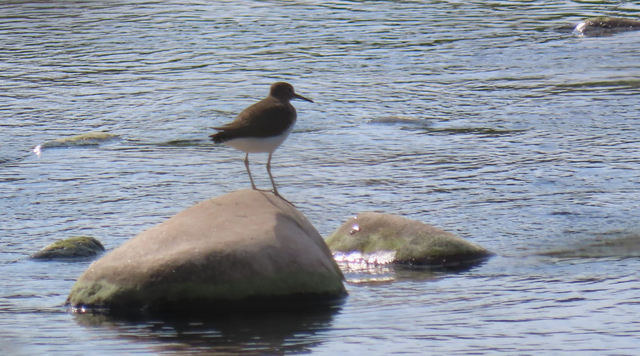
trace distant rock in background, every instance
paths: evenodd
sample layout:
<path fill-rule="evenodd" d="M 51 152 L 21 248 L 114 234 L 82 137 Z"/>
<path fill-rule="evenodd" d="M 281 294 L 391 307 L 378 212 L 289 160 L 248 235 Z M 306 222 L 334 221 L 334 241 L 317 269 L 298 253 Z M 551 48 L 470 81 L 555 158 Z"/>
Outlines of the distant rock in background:
<path fill-rule="evenodd" d="M 78 236 L 56 241 L 30 256 L 31 259 L 44 260 L 58 260 L 62 259 L 66 260 L 75 259 L 87 259 L 99 255 L 106 250 L 100 241 L 92 237 L 84 236 Z"/>
<path fill-rule="evenodd" d="M 596 17 L 594 18 L 587 19 L 577 24 L 574 29 L 574 33 L 580 36 L 604 36 L 622 32 L 640 30 L 640 20 L 622 18 L 606 17 Z"/>
<path fill-rule="evenodd" d="M 415 265 L 443 268 L 455 268 L 477 264 L 487 259 L 492 253 L 453 234 L 423 223 L 395 215 L 370 212 L 360 214 L 349 220 L 327 238 L 327 243 L 338 261 L 349 262 L 355 254 L 361 254 L 362 258 L 373 264 L 392 264 Z"/>
<path fill-rule="evenodd" d="M 307 308 L 344 298 L 346 294 L 342 273 L 321 236 L 306 218 L 293 206 L 272 194 L 253 190 L 242 190 L 204 201 L 179 213 L 168 220 L 136 236 L 91 265 L 77 280 L 66 302 L 78 310 L 107 309 L 113 313 L 142 311 L 163 313 L 181 311 L 197 311 L 212 309 L 220 311 L 245 310 L 265 311 L 277 308 L 303 305 Z"/>

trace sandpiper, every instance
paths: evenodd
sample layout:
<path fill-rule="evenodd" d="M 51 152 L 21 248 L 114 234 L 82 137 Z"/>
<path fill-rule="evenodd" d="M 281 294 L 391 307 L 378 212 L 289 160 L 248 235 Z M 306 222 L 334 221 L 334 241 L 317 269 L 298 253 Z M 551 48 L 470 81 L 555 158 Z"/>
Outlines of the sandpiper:
<path fill-rule="evenodd" d="M 269 95 L 264 99 L 246 108 L 231 122 L 219 127 L 213 127 L 220 132 L 210 135 L 214 143 L 220 143 L 247 153 L 244 161 L 253 189 L 257 190 L 250 171 L 248 157 L 250 153 L 269 153 L 267 169 L 275 195 L 281 197 L 276 187 L 271 171 L 271 160 L 273 152 L 283 143 L 291 132 L 296 122 L 297 116 L 295 109 L 289 101 L 296 98 L 314 103 L 309 99 L 295 93 L 292 85 L 284 82 L 278 82 L 271 85 Z"/>

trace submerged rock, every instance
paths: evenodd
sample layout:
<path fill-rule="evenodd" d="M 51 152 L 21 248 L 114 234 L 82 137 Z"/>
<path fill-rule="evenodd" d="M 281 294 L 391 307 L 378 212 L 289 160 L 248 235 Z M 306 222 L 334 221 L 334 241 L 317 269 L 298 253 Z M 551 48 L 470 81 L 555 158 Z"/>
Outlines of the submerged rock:
<path fill-rule="evenodd" d="M 378 117 L 368 120 L 369 123 L 378 124 L 405 124 L 419 126 L 428 126 L 432 124 L 431 120 L 425 119 L 416 118 L 401 116 L 385 116 L 383 117 Z"/>
<path fill-rule="evenodd" d="M 386 257 L 382 260 L 387 263 L 421 265 L 447 268 L 479 263 L 493 254 L 481 247 L 466 241 L 451 233 L 443 231 L 426 224 L 395 215 L 369 212 L 359 214 L 345 223 L 327 239 L 327 244 L 336 255 L 353 256 L 354 251 L 365 256 L 373 256 L 377 259 L 372 263 L 379 263 L 381 254 Z"/>
<path fill-rule="evenodd" d="M 82 259 L 96 256 L 106 250 L 100 241 L 92 237 L 82 236 L 78 236 L 54 242 L 46 247 L 30 256 L 31 259 L 49 260 L 52 259 Z"/>
<path fill-rule="evenodd" d="M 640 21 L 631 19 L 608 17 L 597 17 L 585 20 L 577 24 L 574 29 L 574 33 L 575 33 L 581 36 L 602 36 L 614 34 L 620 32 L 640 30 Z"/>
<path fill-rule="evenodd" d="M 603 237 L 591 242 L 587 242 L 568 248 L 545 252 L 540 254 L 547 256 L 561 258 L 592 258 L 615 257 L 621 258 L 636 257 L 640 257 L 640 234 L 633 234 L 625 236 L 610 238 Z"/>
<path fill-rule="evenodd" d="M 342 274 L 321 236 L 305 217 L 291 205 L 274 195 L 253 190 L 242 190 L 204 201 L 179 213 L 168 220 L 136 236 L 91 265 L 78 279 L 72 289 L 67 301 L 73 308 L 108 308 L 114 312 L 126 310 L 140 310 L 165 312 L 188 309 L 198 310 L 209 309 L 219 310 L 259 308 L 264 311 L 283 304 L 292 305 L 298 302 L 311 303 L 340 299 L 346 295 Z"/>
<path fill-rule="evenodd" d="M 96 131 L 87 133 L 59 139 L 48 141 L 36 147 L 42 149 L 46 148 L 69 147 L 95 146 L 118 138 L 118 135 L 100 131 Z"/>

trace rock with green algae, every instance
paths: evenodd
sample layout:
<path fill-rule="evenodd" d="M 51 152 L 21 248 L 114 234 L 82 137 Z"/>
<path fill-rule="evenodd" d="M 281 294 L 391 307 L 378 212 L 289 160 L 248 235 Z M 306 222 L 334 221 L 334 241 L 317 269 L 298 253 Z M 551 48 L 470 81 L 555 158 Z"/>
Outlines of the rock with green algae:
<path fill-rule="evenodd" d="M 319 304 L 342 299 L 346 294 L 342 274 L 323 239 L 307 219 L 289 203 L 271 194 L 252 190 L 242 190 L 204 201 L 179 213 L 168 220 L 136 236 L 91 265 L 77 280 L 66 302 L 75 310 L 104 309 L 117 313 L 123 311 L 168 312 L 188 309 L 203 310 L 208 309 L 227 310 L 254 308 L 259 305 L 263 311 L 284 304 Z"/>
<path fill-rule="evenodd" d="M 100 241 L 92 237 L 84 236 L 79 236 L 57 241 L 47 246 L 41 250 L 35 253 L 30 256 L 31 259 L 47 260 L 60 259 L 82 259 L 96 256 L 105 251 L 104 247 Z"/>
<path fill-rule="evenodd" d="M 118 135 L 100 131 L 96 131 L 83 134 L 73 136 L 69 137 L 61 138 L 46 142 L 38 147 L 42 149 L 46 148 L 69 147 L 94 146 L 117 139 Z"/>
<path fill-rule="evenodd" d="M 432 226 L 396 215 L 370 212 L 364 212 L 349 220 L 327 238 L 327 243 L 335 255 L 355 253 L 380 257 L 381 253 L 393 252 L 392 257 L 386 259 L 387 263 L 418 265 L 449 268 L 472 265 L 486 260 L 492 253 L 451 233 L 440 230 Z"/>

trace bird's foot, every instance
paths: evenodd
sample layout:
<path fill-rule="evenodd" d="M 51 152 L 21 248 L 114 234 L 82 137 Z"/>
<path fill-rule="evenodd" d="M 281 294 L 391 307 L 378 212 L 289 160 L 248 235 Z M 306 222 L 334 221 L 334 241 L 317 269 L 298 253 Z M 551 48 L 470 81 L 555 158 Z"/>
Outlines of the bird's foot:
<path fill-rule="evenodd" d="M 261 192 L 266 192 L 271 193 L 283 200 L 292 206 L 295 207 L 295 205 L 282 196 L 280 195 L 278 191 L 253 188 L 255 190 Z"/>
<path fill-rule="evenodd" d="M 274 195 L 280 198 L 286 202 L 293 207 L 295 207 L 295 205 L 282 196 L 276 191 L 273 191 Z"/>

